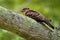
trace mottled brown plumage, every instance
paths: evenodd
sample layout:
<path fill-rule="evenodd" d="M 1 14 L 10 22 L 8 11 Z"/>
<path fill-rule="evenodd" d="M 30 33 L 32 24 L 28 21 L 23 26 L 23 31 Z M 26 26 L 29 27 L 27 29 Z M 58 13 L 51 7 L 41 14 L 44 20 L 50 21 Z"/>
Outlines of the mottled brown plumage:
<path fill-rule="evenodd" d="M 25 15 L 37 21 L 38 22 L 43 22 L 50 26 L 50 27 L 55 28 L 50 24 L 51 20 L 50 20 L 46 18 L 45 19 L 45 15 L 44 17 L 41 13 L 39 13 L 33 10 L 31 10 L 28 8 L 23 8 L 22 11 Z"/>

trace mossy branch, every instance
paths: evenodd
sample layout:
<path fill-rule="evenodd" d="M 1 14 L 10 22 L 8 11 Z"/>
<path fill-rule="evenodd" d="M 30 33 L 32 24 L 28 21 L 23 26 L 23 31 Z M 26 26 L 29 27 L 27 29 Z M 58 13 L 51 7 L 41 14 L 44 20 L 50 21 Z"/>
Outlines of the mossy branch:
<path fill-rule="evenodd" d="M 46 27 L 41 24 L 36 22 L 36 21 L 32 19 L 22 15 L 14 12 L 10 10 L 6 9 L 2 7 L 0 7 L 0 28 L 10 31 L 17 34 L 17 35 L 21 36 L 26 39 L 29 40 L 50 40 L 50 39 L 49 35 L 50 37 L 49 32 L 50 30 Z"/>

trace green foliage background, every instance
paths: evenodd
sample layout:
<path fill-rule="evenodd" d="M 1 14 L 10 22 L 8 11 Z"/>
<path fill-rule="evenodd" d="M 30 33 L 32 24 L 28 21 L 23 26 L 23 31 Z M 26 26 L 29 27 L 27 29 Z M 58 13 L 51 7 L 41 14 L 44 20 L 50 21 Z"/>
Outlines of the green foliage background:
<path fill-rule="evenodd" d="M 50 19 L 52 19 L 52 22 L 51 22 L 56 28 L 59 24 L 60 20 L 60 0 L 0 0 L 0 6 L 4 7 L 11 10 L 15 11 L 19 13 L 21 13 L 20 10 L 25 7 L 27 7 L 31 9 L 35 10 L 42 13 L 43 15 Z M 15 34 L 12 33 L 2 29 L 0 29 L 0 40 L 23 40 L 25 39 L 21 38 Z"/>

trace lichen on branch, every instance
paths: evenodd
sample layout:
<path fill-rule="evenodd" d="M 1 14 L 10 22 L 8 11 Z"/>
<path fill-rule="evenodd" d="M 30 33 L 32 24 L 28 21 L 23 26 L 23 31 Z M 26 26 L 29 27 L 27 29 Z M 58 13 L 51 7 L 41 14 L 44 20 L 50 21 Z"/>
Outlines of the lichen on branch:
<path fill-rule="evenodd" d="M 18 35 L 23 37 L 24 38 L 28 40 L 50 40 L 50 39 L 49 35 L 50 37 L 49 32 L 50 30 L 46 27 L 42 25 L 39 23 L 38 23 L 34 20 L 30 18 L 25 16 L 12 11 L 7 9 L 0 6 L 0 28 L 10 31 Z"/>

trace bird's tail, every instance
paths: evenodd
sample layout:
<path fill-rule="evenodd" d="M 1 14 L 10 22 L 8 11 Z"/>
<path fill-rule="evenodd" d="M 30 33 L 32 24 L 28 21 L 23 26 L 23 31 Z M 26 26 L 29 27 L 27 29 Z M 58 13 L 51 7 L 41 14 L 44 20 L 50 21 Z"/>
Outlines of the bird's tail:
<path fill-rule="evenodd" d="M 51 20 L 49 19 L 45 19 L 45 21 L 44 22 L 49 26 L 54 29 L 54 26 L 50 24 Z"/>
<path fill-rule="evenodd" d="M 45 22 L 50 23 L 51 21 L 51 19 L 49 19 L 45 18 Z"/>

